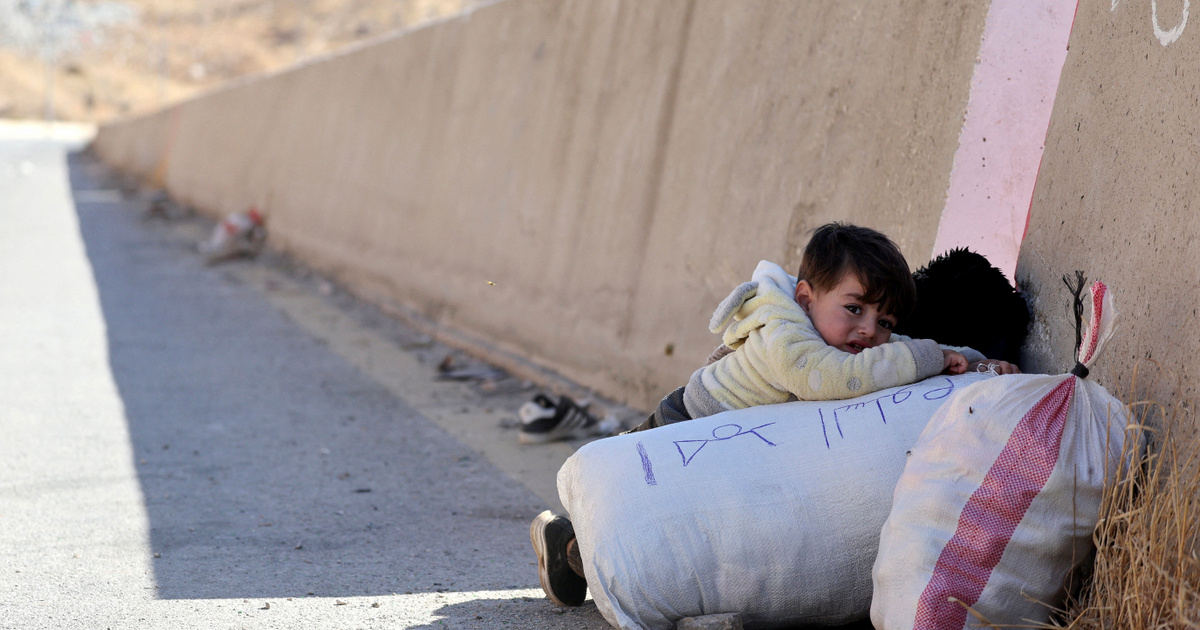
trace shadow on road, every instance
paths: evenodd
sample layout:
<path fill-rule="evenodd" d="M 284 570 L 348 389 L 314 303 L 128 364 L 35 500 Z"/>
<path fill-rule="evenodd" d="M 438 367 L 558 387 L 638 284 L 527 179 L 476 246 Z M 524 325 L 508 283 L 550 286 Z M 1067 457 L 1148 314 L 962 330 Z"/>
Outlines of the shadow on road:
<path fill-rule="evenodd" d="M 147 514 L 155 577 L 161 598 L 244 598 L 377 595 L 409 592 L 472 591 L 538 587 L 527 531 L 530 517 L 543 509 L 540 501 L 298 328 L 254 290 L 240 285 L 219 267 L 205 267 L 200 257 L 159 223 L 143 219 L 144 206 L 96 191 L 117 188 L 88 157 L 75 153 L 68 161 L 79 221 L 106 320 L 111 371 L 123 401 Z"/>
<path fill-rule="evenodd" d="M 482 599 L 445 605 L 432 612 L 439 619 L 432 623 L 406 628 L 406 630 L 445 630 L 450 627 L 459 630 L 490 630 L 500 627 L 520 627 L 534 619 L 539 630 L 552 630 L 559 628 L 575 630 L 580 627 L 579 617 L 601 618 L 595 604 L 589 599 L 582 607 L 565 609 L 556 607 L 547 600 L 520 597 L 505 599 Z"/>
<path fill-rule="evenodd" d="M 600 617 L 595 605 L 590 599 L 579 609 L 566 609 L 556 608 L 543 601 L 534 601 L 527 598 L 514 598 L 505 600 L 479 600 L 446 605 L 433 611 L 439 618 L 435 623 L 411 627 L 405 630 L 445 630 L 448 626 L 460 630 L 488 630 L 498 627 L 507 627 L 506 621 L 518 615 L 527 618 L 531 609 L 539 611 L 541 623 L 537 628 L 578 628 L 573 616 L 580 614 Z M 858 623 L 835 627 L 824 626 L 821 630 L 874 630 L 869 620 L 864 620 Z M 788 630 L 819 630 L 815 627 L 799 626 Z"/>

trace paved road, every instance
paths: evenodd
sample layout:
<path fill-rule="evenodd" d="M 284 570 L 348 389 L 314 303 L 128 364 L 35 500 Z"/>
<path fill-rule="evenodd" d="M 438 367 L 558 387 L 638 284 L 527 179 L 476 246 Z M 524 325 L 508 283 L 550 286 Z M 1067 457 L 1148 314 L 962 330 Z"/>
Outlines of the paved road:
<path fill-rule="evenodd" d="M 608 628 L 593 606 L 563 612 L 540 596 L 527 533 L 530 517 L 554 502 L 552 472 L 571 447 L 517 449 L 499 422 L 528 391 L 480 392 L 476 386 L 435 382 L 430 364 L 444 349 L 348 300 L 339 303 L 337 290 L 282 265 L 242 262 L 208 268 L 190 246 L 203 222 L 146 220 L 144 200 L 122 194 L 101 168 L 71 150 L 81 145 L 67 133 L 50 140 L 24 127 L 0 128 L 0 220 L 0 607 L 0 628 Z"/>

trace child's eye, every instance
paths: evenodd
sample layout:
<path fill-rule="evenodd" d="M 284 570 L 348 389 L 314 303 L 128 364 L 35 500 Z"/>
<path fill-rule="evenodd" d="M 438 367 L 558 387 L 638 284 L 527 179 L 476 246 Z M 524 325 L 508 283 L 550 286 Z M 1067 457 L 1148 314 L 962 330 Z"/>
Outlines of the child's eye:
<path fill-rule="evenodd" d="M 881 319 L 878 323 L 879 326 L 884 329 L 889 331 L 893 329 L 894 323 L 889 320 Z"/>
<path fill-rule="evenodd" d="M 845 308 L 850 312 L 856 315 L 860 314 L 862 310 L 861 306 L 854 304 L 848 304 Z"/>

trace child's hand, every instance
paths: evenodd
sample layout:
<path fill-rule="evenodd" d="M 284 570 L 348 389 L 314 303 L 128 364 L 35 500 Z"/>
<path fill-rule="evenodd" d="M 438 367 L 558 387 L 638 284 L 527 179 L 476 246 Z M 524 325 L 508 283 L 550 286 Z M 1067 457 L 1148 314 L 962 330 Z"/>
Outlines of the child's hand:
<path fill-rule="evenodd" d="M 944 361 L 944 366 L 943 373 L 954 375 L 962 374 L 967 370 L 968 364 L 967 360 L 964 355 L 955 351 L 943 349 Z"/>
<path fill-rule="evenodd" d="M 1000 360 L 987 359 L 971 363 L 968 367 L 968 371 L 987 372 L 993 372 L 1000 375 L 1011 374 L 1020 374 L 1021 372 L 1017 366 L 1008 362 Z"/>

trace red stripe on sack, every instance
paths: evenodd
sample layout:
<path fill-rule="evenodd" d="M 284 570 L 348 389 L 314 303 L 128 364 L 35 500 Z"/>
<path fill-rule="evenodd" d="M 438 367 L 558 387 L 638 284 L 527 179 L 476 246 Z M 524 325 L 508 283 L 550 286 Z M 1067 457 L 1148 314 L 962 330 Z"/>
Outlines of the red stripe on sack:
<path fill-rule="evenodd" d="M 1001 453 L 963 509 L 955 533 L 943 549 L 918 603 L 913 630 L 958 630 L 965 626 L 967 611 L 959 603 L 947 601 L 951 596 L 971 607 L 975 604 L 1004 552 L 1014 531 L 1032 502 L 1043 487 L 1057 462 L 1062 434 L 1077 378 L 1069 376 L 1039 401 L 1018 423 Z"/>
<path fill-rule="evenodd" d="M 1107 286 L 1100 282 L 1096 282 L 1092 289 L 1092 293 L 1093 305 L 1090 330 L 1090 338 L 1088 346 L 1078 361 L 1085 364 L 1093 359 L 1101 334 L 1100 324 L 1103 308 L 1103 298 L 1107 290 Z"/>

